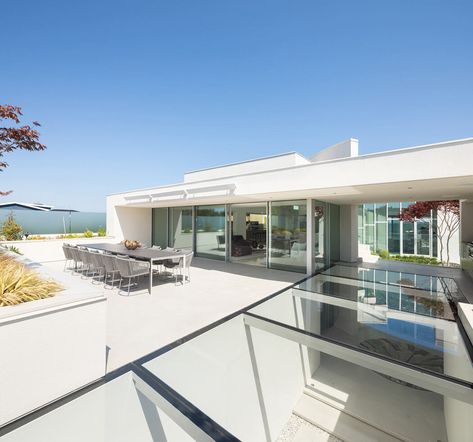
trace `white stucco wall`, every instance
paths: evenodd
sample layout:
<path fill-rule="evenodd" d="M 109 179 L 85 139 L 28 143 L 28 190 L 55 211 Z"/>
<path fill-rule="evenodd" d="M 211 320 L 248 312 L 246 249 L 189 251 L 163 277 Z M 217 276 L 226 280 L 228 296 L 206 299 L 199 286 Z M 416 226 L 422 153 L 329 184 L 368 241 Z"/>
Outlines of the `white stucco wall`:
<path fill-rule="evenodd" d="M 450 264 L 460 264 L 461 247 L 460 240 L 461 230 L 460 232 L 461 227 L 456 231 L 451 237 L 449 241 L 447 241 L 447 232 L 443 235 L 443 239 L 439 237 L 437 241 L 438 243 L 437 247 L 438 255 L 439 260 L 440 258 L 440 254 L 441 246 L 443 249 L 443 262 L 446 262 L 447 258 L 447 242 L 448 244 L 448 252 L 449 260 Z M 444 216 L 448 217 L 450 224 L 454 221 L 455 215 L 448 213 L 445 216 L 444 212 L 438 211 L 438 224 Z M 473 218 L 469 218 L 469 222 L 473 224 Z M 464 221 L 468 222 L 468 216 Z"/>
<path fill-rule="evenodd" d="M 151 245 L 152 227 L 152 210 L 148 208 L 124 207 L 114 205 L 116 199 L 110 197 L 107 201 L 107 235 L 114 237 L 117 241 L 121 241 L 125 239 L 132 239 L 137 240 L 144 244 Z"/>
<path fill-rule="evenodd" d="M 0 380 L 0 425 L 85 385 L 97 379 L 105 374 L 106 355 L 106 298 L 96 287 L 71 275 L 42 268 L 39 264 L 21 258 L 46 278 L 53 278 L 64 286 L 65 290 L 50 298 L 24 303 L 16 306 L 0 307 L 0 345 L 1 349 Z"/>

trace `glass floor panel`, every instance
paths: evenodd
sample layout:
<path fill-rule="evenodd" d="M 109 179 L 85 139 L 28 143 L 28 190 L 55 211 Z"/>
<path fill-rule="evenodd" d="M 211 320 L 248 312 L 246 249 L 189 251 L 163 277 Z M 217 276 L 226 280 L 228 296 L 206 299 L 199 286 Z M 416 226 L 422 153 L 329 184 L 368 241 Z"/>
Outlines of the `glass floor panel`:
<path fill-rule="evenodd" d="M 357 268 L 337 266 L 333 270 L 317 275 L 260 304 L 248 311 L 251 314 L 298 329 L 305 333 L 385 359 L 424 372 L 445 377 L 455 382 L 464 383 L 473 388 L 473 368 L 469 352 L 457 323 L 452 320 L 454 316 L 444 293 L 416 289 L 415 294 L 409 293 L 409 289 L 401 287 L 397 291 L 386 284 L 372 280 L 368 282 L 369 289 L 363 288 L 364 281 L 339 277 L 353 272 Z M 280 306 L 285 305 L 293 310 L 291 315 Z M 424 305 L 418 299 L 427 300 Z"/>
<path fill-rule="evenodd" d="M 461 293 L 454 279 L 446 277 L 435 276 L 379 269 L 339 265 L 335 265 L 321 273 L 325 275 L 344 277 L 366 282 L 385 283 L 391 285 L 429 291 L 435 293 L 443 293 L 450 296 L 454 300 L 462 302 L 466 302 L 466 298 Z"/>
<path fill-rule="evenodd" d="M 43 415 L 32 421 L 1 437 L 2 442 L 27 442 L 31 441 L 66 442 L 122 442 L 135 441 L 152 442 L 157 440 L 190 442 L 196 440 L 183 430 L 175 416 L 181 414 L 176 410 L 174 415 L 164 408 L 154 403 L 143 393 L 137 387 L 132 373 L 128 372 Z"/>
<path fill-rule="evenodd" d="M 454 315 L 447 296 L 443 291 L 427 290 L 402 286 L 394 286 L 384 282 L 373 282 L 324 274 L 320 274 L 297 285 L 296 288 L 307 291 L 338 297 L 376 307 L 380 309 L 384 307 L 390 310 L 404 311 L 410 313 L 414 313 L 431 317 L 454 320 Z"/>

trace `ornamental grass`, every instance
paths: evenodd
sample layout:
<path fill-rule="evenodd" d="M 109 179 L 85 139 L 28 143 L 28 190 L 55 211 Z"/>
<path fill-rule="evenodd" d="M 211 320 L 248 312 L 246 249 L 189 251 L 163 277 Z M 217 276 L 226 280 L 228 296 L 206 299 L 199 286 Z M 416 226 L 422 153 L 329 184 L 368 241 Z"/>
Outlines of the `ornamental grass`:
<path fill-rule="evenodd" d="M 0 307 L 5 306 L 10 306 L 54 296 L 58 292 L 64 289 L 62 286 L 54 281 L 44 279 L 36 272 L 28 268 L 22 263 L 4 253 L 0 253 Z"/>

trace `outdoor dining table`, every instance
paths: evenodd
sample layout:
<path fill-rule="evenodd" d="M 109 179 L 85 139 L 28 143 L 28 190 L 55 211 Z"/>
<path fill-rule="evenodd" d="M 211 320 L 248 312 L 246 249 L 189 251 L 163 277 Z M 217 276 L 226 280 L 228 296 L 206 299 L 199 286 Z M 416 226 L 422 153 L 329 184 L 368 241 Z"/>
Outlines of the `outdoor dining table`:
<path fill-rule="evenodd" d="M 163 250 L 152 248 L 139 248 L 132 250 L 127 249 L 123 244 L 101 243 L 94 243 L 92 244 L 83 244 L 83 247 L 104 251 L 116 255 L 125 255 L 131 258 L 143 261 L 146 261 L 150 263 L 149 286 L 148 290 L 151 295 L 153 284 L 153 264 L 155 264 L 170 259 L 183 259 L 183 267 L 185 270 L 186 262 L 186 255 L 190 252 L 167 250 Z M 183 273 L 183 278 L 186 279 L 185 272 Z"/>

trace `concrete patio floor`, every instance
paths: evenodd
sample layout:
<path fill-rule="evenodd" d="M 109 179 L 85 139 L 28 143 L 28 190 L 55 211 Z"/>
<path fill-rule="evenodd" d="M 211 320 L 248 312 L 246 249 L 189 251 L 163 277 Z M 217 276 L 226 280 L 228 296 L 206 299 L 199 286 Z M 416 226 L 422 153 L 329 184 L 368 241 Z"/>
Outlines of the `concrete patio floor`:
<path fill-rule="evenodd" d="M 185 284 L 175 284 L 173 278 L 154 278 L 152 295 L 147 292 L 147 277 L 140 280 L 139 287 L 132 290 L 129 297 L 124 293 L 119 294 L 117 289 L 103 289 L 107 299 L 107 372 L 112 370 L 162 347 L 182 337 L 257 301 L 303 278 L 304 274 L 274 270 L 241 264 L 228 263 L 196 257 L 192 262 L 191 281 Z M 41 263 L 45 266 L 55 270 L 62 270 L 65 261 L 55 260 Z"/>
<path fill-rule="evenodd" d="M 276 270 L 236 263 L 231 263 L 201 258 L 194 258 L 191 269 L 191 283 L 175 285 L 172 279 L 165 280 L 155 277 L 153 292 L 150 296 L 147 290 L 147 277 L 141 279 L 139 287 L 131 292 L 130 296 L 119 294 L 117 290 L 103 289 L 101 285 L 95 286 L 107 296 L 107 372 L 112 370 L 155 350 L 253 303 L 303 278 L 303 274 Z M 455 279 L 469 302 L 473 302 L 473 281 L 460 269 L 422 265 L 393 261 L 380 260 L 376 263 L 352 264 L 358 266 L 430 275 L 447 276 Z M 61 272 L 64 264 L 61 241 L 30 242 L 18 244 L 26 256 L 48 268 Z M 93 282 L 81 280 L 77 275 L 77 281 L 89 284 Z M 106 238 L 103 242 L 115 242 L 112 238 Z M 84 244 L 91 241 L 79 240 L 75 242 Z"/>

